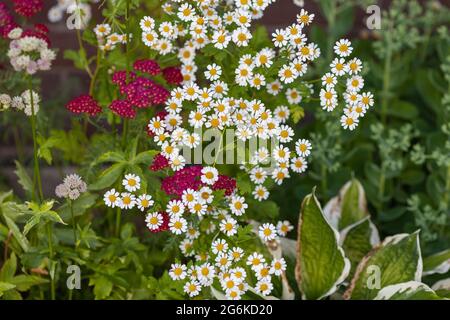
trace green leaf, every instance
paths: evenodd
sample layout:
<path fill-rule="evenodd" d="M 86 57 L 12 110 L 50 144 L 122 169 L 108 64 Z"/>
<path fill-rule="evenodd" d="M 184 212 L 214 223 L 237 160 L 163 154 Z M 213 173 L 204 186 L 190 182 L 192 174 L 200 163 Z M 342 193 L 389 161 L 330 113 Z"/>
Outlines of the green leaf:
<path fill-rule="evenodd" d="M 411 120 L 415 119 L 419 115 L 419 111 L 417 106 L 411 103 L 410 102 L 397 100 L 392 102 L 386 113 L 390 116 L 395 117 L 406 120 Z"/>
<path fill-rule="evenodd" d="M 367 208 L 367 203 L 364 189 L 359 181 L 355 179 L 353 179 L 346 183 L 341 189 L 338 196 L 330 200 L 324 208 L 324 213 L 327 218 L 335 229 L 341 230 L 360 221 L 369 215 Z"/>
<path fill-rule="evenodd" d="M 108 188 L 112 186 L 120 177 L 122 175 L 125 168 L 125 163 L 116 163 L 109 168 L 102 172 L 97 181 L 89 186 L 90 191 L 91 190 L 96 191 Z"/>
<path fill-rule="evenodd" d="M 251 184 L 251 182 L 247 174 L 243 173 L 239 173 L 236 178 L 237 182 L 237 184 L 239 187 L 239 191 L 242 195 L 251 193 L 252 189 Z"/>
<path fill-rule="evenodd" d="M 15 285 L 14 285 L 10 283 L 4 282 L 0 282 L 0 297 L 7 291 L 15 288 Z"/>
<path fill-rule="evenodd" d="M 17 161 L 15 161 L 16 167 L 15 174 L 17 175 L 19 184 L 22 186 L 24 190 L 30 193 L 32 193 L 33 189 L 33 185 L 32 180 L 29 176 L 24 167 Z"/>
<path fill-rule="evenodd" d="M 76 217 L 83 215 L 87 210 L 95 205 L 98 195 L 89 193 L 83 193 L 80 197 L 72 202 L 72 205 L 75 218 Z M 61 217 L 65 221 L 71 220 L 71 214 L 69 205 L 65 202 L 62 206 L 57 209 Z"/>
<path fill-rule="evenodd" d="M 421 281 L 422 271 L 422 261 L 419 240 L 419 231 L 412 234 L 401 234 L 386 238 L 380 246 L 364 258 L 358 266 L 354 277 L 348 289 L 345 294 L 345 297 L 357 300 L 370 300 L 376 297 L 381 288 L 391 285 L 411 281 Z"/>
<path fill-rule="evenodd" d="M 372 250 L 374 246 L 379 244 L 379 237 L 378 232 L 375 227 L 371 222 L 369 217 L 367 217 L 354 224 L 349 226 L 341 232 L 342 242 L 342 246 L 344 250 L 352 265 L 350 275 L 352 277 L 355 271 L 357 266 L 362 259 Z"/>
<path fill-rule="evenodd" d="M 94 291 L 95 299 L 100 300 L 104 299 L 110 296 L 113 287 L 113 283 L 108 279 L 105 277 L 101 276 L 97 278 L 91 278 L 89 284 L 94 286 Z"/>
<path fill-rule="evenodd" d="M 392 285 L 387 286 L 380 290 L 374 300 L 444 300 L 440 297 L 433 290 L 423 283 L 415 281 L 410 281 L 403 283 Z"/>
<path fill-rule="evenodd" d="M 14 237 L 25 252 L 29 250 L 29 243 L 27 239 L 20 231 L 20 230 L 13 220 L 9 217 L 5 215 L 4 214 L 4 218 L 7 225 L 11 232 L 13 233 Z"/>
<path fill-rule="evenodd" d="M 330 224 L 327 220 L 315 195 L 315 189 L 313 193 L 305 197 L 301 208 L 298 227 L 297 256 L 297 261 L 295 273 L 299 288 L 304 299 L 321 299 L 335 292 L 337 288 L 346 278 L 350 270 L 350 261 L 346 258 L 343 249 L 338 245 L 339 238 L 339 234 Z"/>
<path fill-rule="evenodd" d="M 41 277 L 29 275 L 21 275 L 14 277 L 10 282 L 16 286 L 17 290 L 22 292 L 27 291 L 33 286 L 38 285 L 45 284 L 49 282 L 47 279 Z"/>
<path fill-rule="evenodd" d="M 149 150 L 140 153 L 133 159 L 132 163 L 135 164 L 143 164 L 147 165 L 151 163 L 155 155 L 156 155 L 160 152 L 156 150 Z"/>
<path fill-rule="evenodd" d="M 348 226 L 353 224 L 368 216 L 367 203 L 364 190 L 360 182 L 356 179 L 352 179 L 352 181 L 348 183 L 344 187 L 341 192 L 342 201 L 341 208 L 341 215 L 339 223 L 339 230 L 341 230 Z"/>
<path fill-rule="evenodd" d="M 443 251 L 435 254 L 424 259 L 424 275 L 429 275 L 437 273 L 439 274 L 443 274 L 447 273 L 450 269 L 450 249 Z"/>
<path fill-rule="evenodd" d="M 3 281 L 11 282 L 10 280 L 13 278 L 16 272 L 17 265 L 17 261 L 16 257 L 14 253 L 12 253 L 9 259 L 5 261 L 1 270 L 0 271 L 0 280 Z"/>

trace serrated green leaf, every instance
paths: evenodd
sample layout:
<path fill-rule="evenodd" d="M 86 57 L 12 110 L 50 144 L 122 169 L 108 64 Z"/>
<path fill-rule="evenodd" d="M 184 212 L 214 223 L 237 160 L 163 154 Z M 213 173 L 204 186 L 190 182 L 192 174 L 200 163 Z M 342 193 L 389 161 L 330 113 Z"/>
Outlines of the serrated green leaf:
<path fill-rule="evenodd" d="M 14 171 L 18 178 L 19 183 L 26 192 L 32 193 L 33 189 L 33 185 L 32 180 L 29 176 L 24 167 L 17 161 L 15 161 L 16 169 L 15 171 Z"/>

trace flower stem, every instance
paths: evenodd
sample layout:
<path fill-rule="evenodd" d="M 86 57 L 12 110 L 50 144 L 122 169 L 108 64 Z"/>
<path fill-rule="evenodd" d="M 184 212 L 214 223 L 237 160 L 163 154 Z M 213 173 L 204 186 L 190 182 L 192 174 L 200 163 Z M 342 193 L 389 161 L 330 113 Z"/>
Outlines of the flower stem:
<path fill-rule="evenodd" d="M 72 224 L 73 231 L 74 243 L 75 249 L 77 246 L 77 240 L 76 225 L 74 213 L 72 199 L 71 201 L 69 198 L 68 203 L 70 209 Z"/>
<path fill-rule="evenodd" d="M 116 228 L 115 233 L 116 237 L 119 237 L 120 233 L 121 225 L 121 209 L 118 207 L 116 211 Z"/>
<path fill-rule="evenodd" d="M 33 182 L 32 199 L 36 201 L 36 184 L 37 182 L 38 196 L 38 200 L 41 201 L 44 199 L 43 195 L 41 179 L 39 164 L 38 157 L 37 134 L 37 127 L 35 110 L 34 105 L 34 100 L 32 86 L 32 79 L 33 78 L 29 77 L 29 88 L 31 108 L 32 113 L 30 118 L 31 124 L 32 133 L 33 141 Z"/>
<path fill-rule="evenodd" d="M 52 267 L 54 254 L 53 247 L 53 237 L 52 239 L 53 232 L 53 228 L 51 222 L 49 222 L 46 227 L 47 227 L 47 237 L 48 241 L 49 257 L 51 262 L 49 266 L 50 266 L 50 282 L 51 300 L 55 300 L 55 283 L 54 276 L 55 276 L 51 269 L 54 267 Z"/>

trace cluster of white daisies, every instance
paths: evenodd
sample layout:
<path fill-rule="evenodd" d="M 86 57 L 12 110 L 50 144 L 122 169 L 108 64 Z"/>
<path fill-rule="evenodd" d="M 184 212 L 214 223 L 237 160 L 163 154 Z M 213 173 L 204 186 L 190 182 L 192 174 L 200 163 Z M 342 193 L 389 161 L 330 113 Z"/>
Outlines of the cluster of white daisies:
<path fill-rule="evenodd" d="M 201 293 L 203 288 L 213 287 L 214 280 L 217 279 L 221 287 L 220 291 L 224 293 L 226 298 L 230 300 L 239 300 L 248 290 L 264 296 L 271 295 L 273 288 L 273 277 L 279 277 L 286 269 L 286 261 L 282 258 L 270 261 L 262 254 L 258 252 L 254 252 L 250 254 L 246 254 L 242 248 L 235 246 L 231 247 L 228 242 L 223 239 L 218 239 L 212 242 L 209 254 L 199 255 L 197 264 L 188 266 L 184 264 L 176 263 L 172 265 L 169 272 L 169 276 L 174 280 L 179 281 L 184 281 L 184 290 L 190 297 L 194 297 Z M 279 228 L 279 232 L 284 235 L 292 228 L 289 224 L 280 221 Z"/>
<path fill-rule="evenodd" d="M 39 110 L 40 97 L 39 94 L 34 91 L 26 90 L 21 95 L 12 97 L 7 94 L 0 94 L 0 111 L 4 111 L 11 108 L 19 111 L 23 111 L 27 116 L 36 115 Z"/>
<path fill-rule="evenodd" d="M 154 19 L 150 17 L 145 17 L 141 20 L 142 38 L 143 43 L 163 55 L 176 52 L 183 63 L 182 71 L 186 81 L 195 81 L 195 66 L 192 62 L 195 57 L 195 52 L 211 43 L 218 49 L 226 49 L 231 42 L 240 47 L 247 47 L 252 36 L 249 28 L 252 21 L 261 18 L 265 9 L 276 0 L 243 0 L 227 1 L 223 7 L 223 1 L 215 0 L 191 1 L 181 1 L 173 0 L 163 5 L 164 11 L 173 18 L 174 22 L 164 21 L 157 26 Z M 177 41 L 183 43 L 179 47 Z M 185 37 L 190 40 L 184 41 Z"/>
<path fill-rule="evenodd" d="M 94 29 L 95 34 L 99 45 L 99 49 L 103 51 L 110 51 L 116 48 L 117 45 L 122 44 L 126 44 L 128 38 L 126 34 L 119 34 L 115 32 L 113 33 L 110 24 L 98 24 Z M 130 36 L 131 38 L 131 33 Z"/>
<path fill-rule="evenodd" d="M 48 48 L 47 42 L 39 38 L 32 36 L 26 36 L 22 37 L 23 31 L 21 28 L 15 28 L 8 33 L 8 38 L 11 40 L 7 54 L 11 64 L 16 72 L 23 71 L 31 75 L 40 70 L 44 71 L 46 70 L 50 70 L 53 60 L 55 60 L 56 56 L 55 52 Z"/>
<path fill-rule="evenodd" d="M 320 103 L 324 110 L 332 112 L 339 103 L 338 94 L 338 90 L 337 86 L 340 78 L 346 78 L 345 91 L 342 95 L 346 105 L 344 109 L 344 114 L 341 118 L 341 124 L 344 129 L 354 130 L 359 125 L 359 118 L 363 118 L 368 109 L 374 105 L 374 101 L 373 94 L 369 92 L 361 92 L 364 86 L 364 80 L 361 75 L 362 67 L 362 63 L 360 59 L 354 58 L 346 60 L 352 53 L 353 49 L 350 41 L 346 39 L 341 39 L 335 44 L 334 49 L 337 56 L 330 64 L 331 72 L 326 73 L 321 79 L 323 87 L 320 93 Z"/>
<path fill-rule="evenodd" d="M 302 139 L 297 141 L 295 150 L 290 150 L 285 144 L 291 143 L 294 138 L 294 130 L 286 124 L 290 111 L 285 107 L 280 107 L 273 111 L 265 107 L 262 101 L 230 98 L 226 94 L 227 89 L 222 86 L 217 91 L 218 82 L 213 82 L 210 87 L 202 88 L 192 82 L 186 84 L 182 87 L 173 89 L 165 107 L 168 114 L 163 120 L 157 115 L 149 121 L 148 128 L 154 135 L 154 140 L 161 149 L 161 153 L 167 158 L 172 169 L 176 172 L 185 166 L 186 160 L 181 153 L 182 148 L 194 149 L 202 143 L 202 138 L 195 129 L 215 129 L 222 133 L 229 129 L 233 129 L 237 140 L 245 141 L 256 138 L 261 141 L 280 141 L 271 151 L 264 147 L 258 148 L 249 163 L 252 165 L 251 178 L 259 187 L 254 193 L 257 200 L 264 200 L 269 195 L 263 185 L 268 175 L 279 185 L 288 177 L 290 170 L 300 174 L 307 169 L 307 158 L 311 152 L 311 144 L 306 140 Z M 205 75 L 211 79 L 220 79 L 221 68 L 215 64 L 208 67 Z M 192 130 L 183 127 L 182 110 L 190 112 L 187 121 Z M 271 168 L 264 168 L 268 164 L 272 164 Z M 189 106 L 195 105 L 194 109 L 189 110 Z"/>
<path fill-rule="evenodd" d="M 126 174 L 123 179 L 122 184 L 125 189 L 125 192 L 120 192 L 113 188 L 104 194 L 104 203 L 109 207 L 113 208 L 117 207 L 123 210 L 130 210 L 136 207 L 141 211 L 145 211 L 152 207 L 154 203 L 151 196 L 147 194 L 142 194 L 138 195 L 133 193 L 140 191 L 141 185 L 141 181 L 140 177 L 134 174 Z"/>

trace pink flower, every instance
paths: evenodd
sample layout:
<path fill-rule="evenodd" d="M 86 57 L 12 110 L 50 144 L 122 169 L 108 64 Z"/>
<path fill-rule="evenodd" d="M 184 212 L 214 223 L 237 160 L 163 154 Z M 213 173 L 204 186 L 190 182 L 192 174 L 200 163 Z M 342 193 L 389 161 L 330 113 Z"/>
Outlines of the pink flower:
<path fill-rule="evenodd" d="M 168 67 L 162 70 L 163 74 L 163 75 L 167 83 L 174 85 L 180 85 L 183 81 L 183 76 L 181 72 L 180 68 L 176 67 Z"/>
<path fill-rule="evenodd" d="M 121 117 L 126 118 L 134 118 L 136 117 L 136 113 L 129 101 L 123 100 L 114 100 L 111 104 L 109 108 L 115 113 Z"/>
<path fill-rule="evenodd" d="M 136 71 L 140 71 L 155 76 L 161 73 L 161 69 L 159 65 L 156 61 L 148 59 L 144 59 L 142 60 L 137 60 L 134 64 L 134 66 L 133 66 Z"/>
<path fill-rule="evenodd" d="M 99 113 L 101 113 L 102 109 L 94 99 L 92 96 L 88 95 L 83 95 L 76 98 L 69 102 L 66 106 L 67 109 L 73 113 L 78 114 L 85 113 L 91 116 L 95 116 Z"/>
<path fill-rule="evenodd" d="M 33 16 L 37 13 L 41 11 L 43 8 L 43 0 L 13 0 L 14 4 L 14 9 L 16 13 L 23 16 L 28 18 Z"/>

